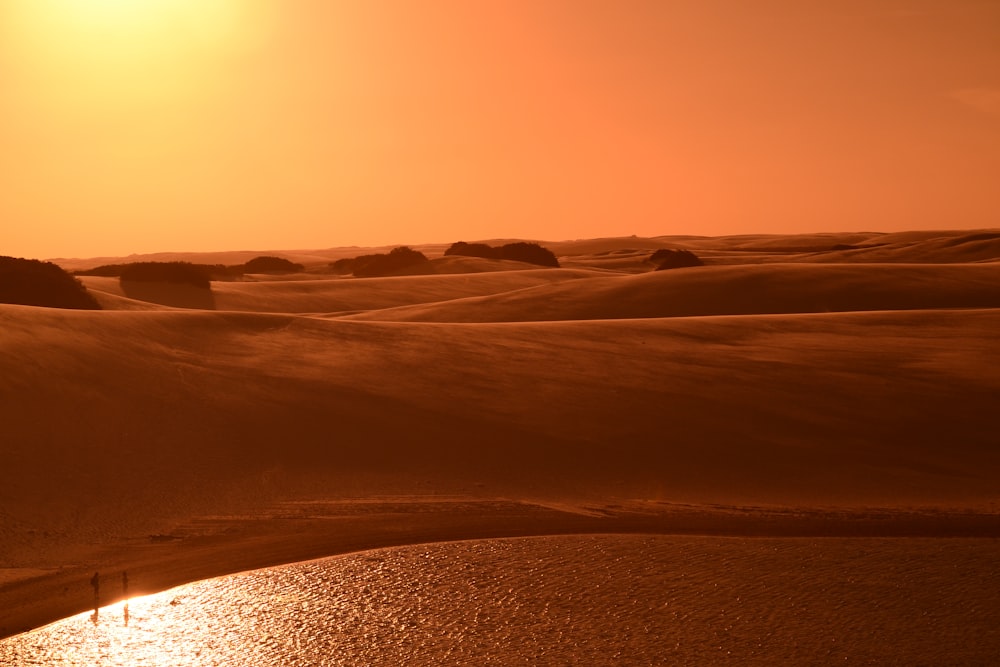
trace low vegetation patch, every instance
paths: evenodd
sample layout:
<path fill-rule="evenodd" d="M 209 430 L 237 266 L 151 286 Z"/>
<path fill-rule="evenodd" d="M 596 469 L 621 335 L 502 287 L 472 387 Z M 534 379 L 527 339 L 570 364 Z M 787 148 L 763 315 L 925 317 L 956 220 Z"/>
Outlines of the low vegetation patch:
<path fill-rule="evenodd" d="M 481 243 L 468 243 L 459 241 L 453 244 L 445 251 L 444 255 L 465 256 L 518 261 L 548 267 L 560 267 L 558 260 L 551 251 L 536 243 L 526 242 L 516 242 L 497 247 Z"/>
<path fill-rule="evenodd" d="M 341 258 L 329 264 L 330 269 L 335 273 L 343 275 L 352 273 L 357 258 Z"/>
<path fill-rule="evenodd" d="M 304 271 L 304 266 L 284 258 L 273 256 L 259 256 L 239 266 L 229 268 L 239 268 L 246 273 L 292 273 Z"/>
<path fill-rule="evenodd" d="M 203 265 L 193 264 L 188 262 L 139 262 L 125 265 L 119 276 L 121 282 L 166 282 L 184 285 L 189 285 L 203 289 L 210 289 L 211 272 Z"/>
<path fill-rule="evenodd" d="M 135 271 L 132 267 L 139 265 L 159 265 L 184 264 L 193 267 L 207 275 L 210 280 L 239 280 L 243 275 L 243 265 L 227 266 L 219 264 L 215 265 L 181 262 L 141 262 L 137 263 L 113 264 L 103 265 L 89 269 L 75 271 L 74 275 L 81 276 L 122 277 L 125 272 L 131 274 Z M 139 275 L 153 274 L 164 269 L 138 269 Z M 127 278 L 142 281 L 144 278 Z M 175 279 L 168 282 L 179 282 Z M 158 279 L 149 279 L 150 282 Z"/>
<path fill-rule="evenodd" d="M 649 261 L 655 265 L 657 271 L 662 270 L 700 266 L 704 265 L 704 262 L 689 250 L 673 249 L 659 249 L 650 256 Z"/>
<path fill-rule="evenodd" d="M 484 243 L 468 243 L 460 241 L 453 244 L 444 252 L 444 255 L 449 255 L 475 257 L 493 259 L 499 259 L 499 249 Z"/>
<path fill-rule="evenodd" d="M 354 258 L 343 258 L 331 263 L 330 268 L 334 271 L 341 274 L 353 273 L 356 277 L 375 277 L 392 275 L 410 271 L 429 261 L 425 255 L 406 246 L 400 246 L 387 253 L 379 253 L 358 256 Z"/>
<path fill-rule="evenodd" d="M 97 310 L 100 306 L 80 281 L 55 264 L 38 260 L 0 256 L 0 303 L 39 306 L 59 308 Z"/>
<path fill-rule="evenodd" d="M 102 265 L 94 268 L 74 271 L 77 276 L 90 276 L 117 277 L 124 280 L 143 282 L 167 282 L 189 284 L 199 287 L 210 287 L 206 281 L 229 281 L 241 279 L 245 273 L 285 273 L 300 272 L 304 270 L 304 266 L 276 256 L 258 256 L 243 264 L 234 265 L 208 264 L 185 262 L 140 262 Z"/>

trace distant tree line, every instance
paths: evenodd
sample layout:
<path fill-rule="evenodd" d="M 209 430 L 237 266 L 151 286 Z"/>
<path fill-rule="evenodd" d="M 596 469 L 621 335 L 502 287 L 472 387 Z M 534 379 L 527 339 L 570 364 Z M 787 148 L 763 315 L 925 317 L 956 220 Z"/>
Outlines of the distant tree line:
<path fill-rule="evenodd" d="M 387 276 L 412 270 L 429 262 L 428 258 L 422 253 L 405 246 L 392 249 L 389 253 L 379 253 L 362 255 L 352 258 L 342 258 L 331 263 L 330 268 L 335 272 L 341 274 L 351 273 L 357 277 L 370 277 Z"/>
<path fill-rule="evenodd" d="M 526 242 L 515 242 L 496 247 L 483 243 L 468 243 L 460 241 L 453 244 L 445 251 L 444 255 L 477 257 L 481 258 L 511 260 L 549 267 L 560 267 L 558 260 L 551 251 L 536 243 Z"/>
<path fill-rule="evenodd" d="M 243 264 L 234 265 L 204 264 L 178 261 L 168 262 L 140 262 L 103 265 L 90 269 L 76 271 L 75 275 L 90 276 L 117 277 L 124 281 L 149 282 L 167 282 L 179 284 L 186 284 L 205 289 L 210 289 L 210 281 L 238 280 L 248 273 L 267 273 L 271 274 L 299 272 L 304 271 L 304 266 L 283 258 L 272 256 L 259 256 Z"/>
<path fill-rule="evenodd" d="M 301 264 L 293 262 L 285 258 L 273 256 L 259 256 L 241 265 L 228 267 L 232 270 L 240 269 L 242 273 L 294 273 L 304 271 L 305 267 Z"/>
<path fill-rule="evenodd" d="M 167 282 L 177 284 L 185 284 L 204 289 L 210 289 L 211 273 L 211 266 L 195 264 L 188 262 L 175 261 L 177 262 L 140 262 L 128 264 L 124 266 L 119 276 L 120 282 Z"/>
<path fill-rule="evenodd" d="M 96 310 L 101 307 L 80 281 L 55 264 L 38 260 L 0 256 L 0 303 L 39 306 L 59 308 Z"/>

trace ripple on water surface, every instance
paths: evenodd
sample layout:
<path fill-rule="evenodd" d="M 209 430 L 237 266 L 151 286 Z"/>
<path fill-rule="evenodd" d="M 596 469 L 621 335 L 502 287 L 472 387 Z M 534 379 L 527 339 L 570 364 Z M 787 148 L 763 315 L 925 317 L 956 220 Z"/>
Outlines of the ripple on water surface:
<path fill-rule="evenodd" d="M 123 603 L 102 608 L 95 624 L 87 613 L 0 642 L 0 665 L 208 666 L 465 664 L 486 665 L 715 664 L 728 659 L 744 664 L 877 662 L 881 664 L 988 664 L 1000 654 L 1000 544 L 997 540 L 885 539 L 796 539 L 639 536 L 572 536 L 460 542 L 389 549 L 265 569 L 195 583 L 130 601 L 127 626 Z"/>

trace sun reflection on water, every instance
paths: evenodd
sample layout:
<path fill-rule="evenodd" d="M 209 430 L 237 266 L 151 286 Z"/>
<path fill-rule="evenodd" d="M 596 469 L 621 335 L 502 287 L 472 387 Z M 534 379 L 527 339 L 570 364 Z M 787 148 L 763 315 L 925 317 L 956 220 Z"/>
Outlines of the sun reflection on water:
<path fill-rule="evenodd" d="M 176 665 L 170 642 L 162 639 L 171 637 L 171 617 L 162 613 L 163 606 L 169 606 L 173 591 L 166 592 L 136 597 L 103 606 L 98 609 L 73 616 L 43 629 L 44 633 L 52 638 L 48 642 L 36 644 L 40 648 L 45 647 L 45 660 L 40 664 L 65 665 Z"/>
<path fill-rule="evenodd" d="M 181 667 L 346 665 L 531 664 L 715 664 L 728 658 L 750 665 L 844 662 L 984 664 L 1000 652 L 999 572 L 991 566 L 1000 556 L 997 540 L 769 539 L 627 536 L 579 536 L 424 545 L 377 551 L 250 572 L 195 583 L 101 607 L 95 619 L 89 611 L 32 632 L 0 641 L 0 665 Z"/>

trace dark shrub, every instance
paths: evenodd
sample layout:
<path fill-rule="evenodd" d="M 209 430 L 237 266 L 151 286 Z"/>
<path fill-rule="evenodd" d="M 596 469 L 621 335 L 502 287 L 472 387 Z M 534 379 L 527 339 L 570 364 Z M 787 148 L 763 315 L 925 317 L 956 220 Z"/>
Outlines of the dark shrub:
<path fill-rule="evenodd" d="M 212 265 L 204 264 L 191 264 L 191 266 L 205 271 L 211 280 L 232 280 L 240 278 L 243 274 L 243 265 L 226 266 L 221 264 Z M 128 264 L 116 264 L 102 265 L 91 269 L 79 270 L 74 271 L 74 275 L 112 277 L 121 277 L 124 272 L 134 265 L 133 262 Z"/>
<path fill-rule="evenodd" d="M 664 270 L 689 267 L 701 266 L 705 263 L 691 251 L 685 250 L 659 249 L 650 256 L 649 261 L 657 265 L 656 270 Z"/>
<path fill-rule="evenodd" d="M 0 259 L 0 303 L 4 303 L 74 309 L 100 309 L 99 305 L 79 281 L 60 267 L 50 262 L 3 256 Z"/>
<path fill-rule="evenodd" d="M 339 274 L 347 274 L 353 272 L 356 258 L 341 258 L 329 264 L 330 269 Z"/>
<path fill-rule="evenodd" d="M 380 254 L 361 256 L 354 259 L 353 274 L 358 277 L 373 277 L 390 275 L 429 262 L 424 254 L 405 246 L 394 248 L 389 254 Z"/>
<path fill-rule="evenodd" d="M 500 259 L 499 250 L 487 244 L 481 243 L 468 243 L 460 241 L 453 244 L 444 252 L 444 255 L 466 256 L 493 259 Z"/>
<path fill-rule="evenodd" d="M 304 266 L 298 263 L 294 263 L 287 259 L 273 256 L 260 256 L 250 260 L 240 267 L 246 273 L 285 273 L 300 272 L 304 270 Z"/>
<path fill-rule="evenodd" d="M 110 264 L 103 265 L 89 269 L 80 269 L 73 272 L 76 276 L 120 277 L 121 273 L 128 264 Z"/>
<path fill-rule="evenodd" d="M 555 255 L 549 250 L 535 243 L 521 242 L 506 244 L 499 248 L 499 254 L 502 259 L 513 260 L 549 267 L 560 267 L 559 263 Z"/>
<path fill-rule="evenodd" d="M 167 282 L 179 284 L 185 284 L 204 289 L 210 289 L 210 267 L 206 265 L 198 265 L 187 262 L 139 262 L 126 265 L 120 275 L 120 281 L 149 282 Z"/>
<path fill-rule="evenodd" d="M 243 265 L 237 265 L 227 266 L 220 264 L 212 265 L 196 264 L 193 266 L 204 268 L 209 274 L 210 280 L 234 280 L 241 279 L 244 274 Z"/>
<path fill-rule="evenodd" d="M 363 272 L 368 265 L 374 262 L 377 263 L 381 257 L 385 257 L 385 253 L 381 253 L 377 254 L 369 254 L 357 256 L 350 261 L 350 271 L 356 275 L 359 270 Z"/>
<path fill-rule="evenodd" d="M 481 243 L 456 242 L 445 251 L 444 255 L 453 255 L 485 258 L 514 260 L 542 266 L 559 267 L 559 262 L 552 252 L 536 243 L 518 242 L 507 244 L 500 247 L 494 247 Z"/>

